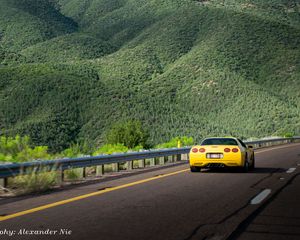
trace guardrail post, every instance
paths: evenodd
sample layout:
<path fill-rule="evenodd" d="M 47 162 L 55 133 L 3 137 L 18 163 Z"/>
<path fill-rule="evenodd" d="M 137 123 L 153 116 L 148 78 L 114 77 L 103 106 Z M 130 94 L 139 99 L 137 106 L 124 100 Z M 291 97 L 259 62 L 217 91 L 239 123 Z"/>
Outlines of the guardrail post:
<path fill-rule="evenodd" d="M 119 170 L 119 163 L 113 163 L 112 166 L 112 171 L 114 172 L 118 172 Z"/>
<path fill-rule="evenodd" d="M 160 165 L 164 165 L 165 163 L 165 157 L 159 157 L 159 163 Z"/>
<path fill-rule="evenodd" d="M 188 160 L 189 158 L 189 154 L 181 154 L 181 160 Z"/>
<path fill-rule="evenodd" d="M 127 163 L 126 170 L 129 171 L 133 169 L 133 161 L 128 161 Z"/>
<path fill-rule="evenodd" d="M 176 156 L 176 160 L 179 161 L 181 161 L 181 154 L 177 154 Z"/>
<path fill-rule="evenodd" d="M 8 178 L 1 178 L 0 181 L 0 186 L 4 188 L 6 188 L 8 183 Z"/>
<path fill-rule="evenodd" d="M 84 168 L 86 167 L 82 168 L 82 178 L 86 178 L 86 168 Z"/>
<path fill-rule="evenodd" d="M 155 162 L 155 158 L 151 158 L 150 161 L 150 165 L 151 167 L 156 165 Z"/>
<path fill-rule="evenodd" d="M 139 168 L 145 168 L 145 159 L 141 159 L 143 160 L 139 160 Z"/>
<path fill-rule="evenodd" d="M 61 165 L 58 169 L 57 174 L 57 183 L 60 187 L 63 183 L 64 179 L 64 170 L 63 170 Z"/>
<path fill-rule="evenodd" d="M 100 165 L 96 167 L 96 176 L 100 176 L 104 175 L 104 165 Z"/>

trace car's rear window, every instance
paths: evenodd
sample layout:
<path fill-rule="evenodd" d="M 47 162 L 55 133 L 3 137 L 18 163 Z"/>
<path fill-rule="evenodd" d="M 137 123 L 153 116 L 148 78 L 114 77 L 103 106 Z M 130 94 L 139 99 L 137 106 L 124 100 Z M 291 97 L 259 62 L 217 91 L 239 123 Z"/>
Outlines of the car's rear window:
<path fill-rule="evenodd" d="M 205 139 L 202 143 L 201 145 L 238 145 L 237 141 L 235 139 L 225 138 L 208 138 L 210 139 Z"/>

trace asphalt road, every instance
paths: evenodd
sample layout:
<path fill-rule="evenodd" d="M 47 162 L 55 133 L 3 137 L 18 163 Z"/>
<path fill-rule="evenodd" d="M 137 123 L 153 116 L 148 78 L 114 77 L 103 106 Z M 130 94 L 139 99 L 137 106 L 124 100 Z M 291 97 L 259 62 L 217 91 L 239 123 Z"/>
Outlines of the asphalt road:
<path fill-rule="evenodd" d="M 32 197 L 25 197 L 6 200 L 0 200 L 0 239 L 71 239 L 132 240 L 150 240 L 230 239 L 300 239 L 300 208 L 298 207 L 300 200 L 300 144 L 290 144 L 256 151 L 256 169 L 248 173 L 243 173 L 236 171 L 207 171 L 199 173 L 192 173 L 188 171 L 188 165 L 182 165 L 173 167 L 84 186 L 80 186 L 66 190 Z"/>

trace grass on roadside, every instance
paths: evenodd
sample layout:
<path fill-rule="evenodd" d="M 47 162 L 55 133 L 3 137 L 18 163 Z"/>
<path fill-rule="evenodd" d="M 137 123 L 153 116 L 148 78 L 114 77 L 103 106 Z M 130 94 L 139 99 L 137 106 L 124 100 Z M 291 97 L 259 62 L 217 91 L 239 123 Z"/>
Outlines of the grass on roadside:
<path fill-rule="evenodd" d="M 49 172 L 47 172 L 36 174 L 37 173 L 32 173 L 27 175 L 23 175 L 12 178 L 10 178 L 8 184 L 9 188 L 13 190 L 14 194 L 19 195 L 24 194 L 35 193 L 39 193 L 44 192 L 54 187 L 57 183 L 57 172 L 53 171 Z"/>

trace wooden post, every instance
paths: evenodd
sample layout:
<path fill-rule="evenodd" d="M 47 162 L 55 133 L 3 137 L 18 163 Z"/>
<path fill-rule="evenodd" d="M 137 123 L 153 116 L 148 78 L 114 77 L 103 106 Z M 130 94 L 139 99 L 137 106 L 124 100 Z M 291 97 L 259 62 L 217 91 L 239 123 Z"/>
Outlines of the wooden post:
<path fill-rule="evenodd" d="M 60 186 L 62 186 L 64 181 L 64 169 L 63 171 L 62 166 L 59 166 L 57 173 L 57 184 Z"/>
<path fill-rule="evenodd" d="M 128 161 L 127 164 L 127 168 L 126 166 L 127 171 L 131 171 L 133 168 L 133 161 Z"/>
<path fill-rule="evenodd" d="M 165 157 L 159 157 L 159 163 L 160 165 L 164 165 L 165 163 Z"/>
<path fill-rule="evenodd" d="M 155 165 L 155 158 L 151 158 L 150 161 L 150 167 L 156 166 Z"/>
<path fill-rule="evenodd" d="M 188 154 L 181 154 L 181 160 L 188 160 Z"/>
<path fill-rule="evenodd" d="M 145 159 L 141 159 L 143 160 L 139 160 L 139 168 L 145 168 Z"/>
<path fill-rule="evenodd" d="M 119 163 L 113 163 L 112 166 L 112 171 L 115 172 L 119 172 Z"/>
<path fill-rule="evenodd" d="M 104 165 L 100 165 L 96 167 L 96 176 L 100 176 L 104 175 Z"/>
<path fill-rule="evenodd" d="M 86 167 L 82 168 L 82 178 L 86 178 L 86 168 L 84 168 Z"/>
<path fill-rule="evenodd" d="M 1 178 L 0 181 L 0 186 L 4 188 L 6 188 L 8 183 L 8 178 Z"/>

